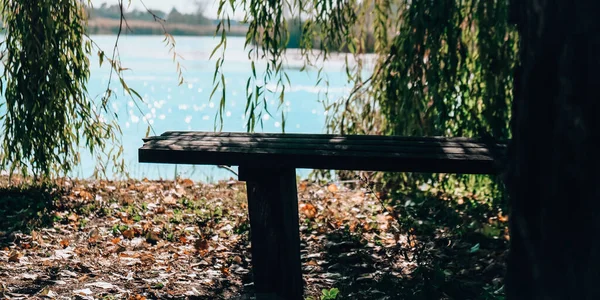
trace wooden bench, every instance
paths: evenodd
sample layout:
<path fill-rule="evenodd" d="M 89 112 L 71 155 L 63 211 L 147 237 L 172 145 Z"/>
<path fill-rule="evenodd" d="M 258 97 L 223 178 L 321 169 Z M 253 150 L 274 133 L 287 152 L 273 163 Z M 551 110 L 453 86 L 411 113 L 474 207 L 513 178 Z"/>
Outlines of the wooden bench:
<path fill-rule="evenodd" d="M 139 150 L 139 161 L 149 163 L 221 165 L 239 166 L 239 180 L 246 181 L 251 232 L 251 245 L 254 282 L 257 299 L 303 299 L 303 283 L 301 270 L 298 206 L 295 168 L 350 170 L 483 174 L 495 174 L 500 172 L 507 145 L 465 138 L 365 136 L 351 136 L 316 134 L 221 133 L 207 132 L 167 132 L 159 136 L 144 138 L 144 144 Z"/>

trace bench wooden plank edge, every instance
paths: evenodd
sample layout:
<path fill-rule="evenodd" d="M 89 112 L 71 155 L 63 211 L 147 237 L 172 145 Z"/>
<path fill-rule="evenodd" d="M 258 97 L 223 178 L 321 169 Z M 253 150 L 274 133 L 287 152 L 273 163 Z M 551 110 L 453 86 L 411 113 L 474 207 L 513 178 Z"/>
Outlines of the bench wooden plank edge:
<path fill-rule="evenodd" d="M 183 151 L 157 150 L 140 148 L 139 153 L 139 162 L 148 163 L 188 164 L 209 165 L 221 165 L 238 166 L 243 165 L 255 167 L 294 168 L 370 171 L 442 173 L 473 174 L 499 174 L 502 170 L 502 165 L 499 160 L 488 156 L 466 156 L 462 158 L 451 159 L 441 156 L 437 158 L 427 157 L 420 158 L 411 156 L 390 157 L 385 159 L 373 159 L 372 157 L 348 156 L 331 157 L 307 154 L 294 156 L 282 154 L 264 153 L 245 153 L 209 152 Z"/>

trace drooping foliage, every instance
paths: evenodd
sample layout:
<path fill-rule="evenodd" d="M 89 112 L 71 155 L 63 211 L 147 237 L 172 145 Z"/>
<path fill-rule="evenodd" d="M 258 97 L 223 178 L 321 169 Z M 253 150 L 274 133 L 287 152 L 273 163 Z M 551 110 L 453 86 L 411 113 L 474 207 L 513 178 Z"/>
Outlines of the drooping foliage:
<path fill-rule="evenodd" d="M 78 0 L 3 0 L 0 4 L 4 30 L 2 53 L 3 72 L 0 78 L 0 90 L 4 106 L 0 111 L 2 133 L 1 166 L 12 174 L 32 175 L 36 178 L 44 180 L 67 174 L 78 164 L 82 150 L 87 150 L 100 161 L 112 161 L 117 169 L 124 167 L 117 160 L 119 152 L 117 143 L 119 127 L 109 113 L 107 101 L 110 96 L 110 89 L 101 101 L 95 102 L 88 95 L 86 85 L 89 77 L 90 57 L 94 43 L 86 37 L 86 15 L 83 2 Z M 96 171 L 105 172 L 106 163 L 98 163 Z M 112 68 L 118 71 L 119 65 L 110 59 Z M 101 64 L 104 57 L 103 52 L 99 52 Z"/>
<path fill-rule="evenodd" d="M 500 140 L 510 139 L 509 121 L 512 96 L 512 74 L 517 62 L 517 34 L 514 26 L 508 23 L 509 0 L 455 0 L 433 1 L 385 0 L 358 1 L 354 0 L 299 0 L 277 1 L 245 0 L 234 1 L 220 0 L 221 23 L 217 30 L 223 40 L 214 51 L 222 54 L 218 59 L 213 94 L 220 88 L 225 90 L 225 75 L 222 68 L 227 26 L 231 12 L 244 12 L 249 28 L 246 43 L 250 59 L 267 61 L 262 70 L 257 70 L 252 61 L 253 76 L 247 81 L 247 129 L 253 130 L 267 106 L 267 86 L 279 94 L 280 106 L 284 101 L 285 89 L 294 83 L 289 82 L 283 66 L 286 59 L 286 46 L 298 44 L 304 61 L 304 68 L 320 69 L 316 84 L 327 84 L 327 78 L 322 75 L 322 61 L 344 58 L 350 92 L 340 98 L 332 98 L 327 92 L 321 99 L 328 114 L 327 128 L 330 132 L 346 134 L 383 134 L 390 135 L 491 137 Z M 438 177 L 404 174 L 387 176 L 392 187 L 399 183 L 432 182 L 436 184 L 459 184 L 479 191 L 475 186 L 490 186 L 490 178 L 478 176 L 459 177 L 459 181 L 442 180 Z M 290 36 L 296 35 L 300 30 L 301 36 L 288 42 Z M 225 107 L 225 92 L 221 96 L 221 107 Z"/>
<path fill-rule="evenodd" d="M 346 62 L 348 79 L 353 87 L 352 92 L 340 99 L 324 99 L 330 112 L 329 129 L 334 132 L 409 135 L 486 136 L 504 139 L 509 137 L 509 107 L 512 97 L 512 71 L 516 62 L 516 32 L 508 23 L 508 1 L 498 0 L 488 1 L 474 0 L 430 1 L 376 0 L 368 1 L 340 0 L 304 0 L 272 1 L 250 0 L 231 1 L 221 0 L 219 12 L 222 18 L 219 28 L 223 41 L 215 50 L 225 47 L 227 25 L 231 11 L 244 11 L 249 27 L 246 44 L 251 58 L 268 60 L 264 70 L 258 70 L 248 82 L 248 110 L 250 114 L 247 127 L 252 130 L 254 123 L 254 109 L 264 107 L 264 89 L 268 82 L 276 83 L 282 102 L 287 83 L 283 64 L 289 32 L 299 31 L 288 27 L 289 23 L 300 27 L 301 35 L 299 46 L 307 67 L 314 67 L 339 51 L 347 51 Z M 224 80 L 224 73 L 217 69 L 215 89 L 224 87 L 224 81 L 218 81 L 218 73 Z M 224 55 L 218 58 L 217 66 L 221 66 Z M 375 57 L 366 54 L 367 50 L 373 50 Z"/>

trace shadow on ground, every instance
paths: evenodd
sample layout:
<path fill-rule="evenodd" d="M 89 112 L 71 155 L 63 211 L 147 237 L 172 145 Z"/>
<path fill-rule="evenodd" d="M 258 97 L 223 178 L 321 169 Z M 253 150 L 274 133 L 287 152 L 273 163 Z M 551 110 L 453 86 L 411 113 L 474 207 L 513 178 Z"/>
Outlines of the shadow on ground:
<path fill-rule="evenodd" d="M 328 231 L 320 240 L 314 242 L 314 231 L 306 230 L 302 236 L 305 247 L 303 255 L 303 267 L 309 294 L 316 295 L 323 289 L 339 288 L 339 299 L 465 299 L 504 299 L 503 281 L 508 243 L 503 237 L 498 228 L 489 225 L 490 218 L 495 212 L 481 206 L 460 208 L 448 201 L 442 201 L 434 197 L 412 197 L 412 208 L 405 207 L 399 213 L 401 231 L 410 233 L 405 240 L 392 245 L 383 243 L 378 239 L 378 232 L 349 232 L 346 228 Z M 490 232 L 492 227 L 499 232 Z"/>
<path fill-rule="evenodd" d="M 0 189 L 0 228 L 8 235 L 13 232 L 20 231 L 28 231 L 35 228 L 51 226 L 53 222 L 52 217 L 50 214 L 55 208 L 55 203 L 60 197 L 60 193 L 55 189 L 48 187 L 6 187 Z"/>

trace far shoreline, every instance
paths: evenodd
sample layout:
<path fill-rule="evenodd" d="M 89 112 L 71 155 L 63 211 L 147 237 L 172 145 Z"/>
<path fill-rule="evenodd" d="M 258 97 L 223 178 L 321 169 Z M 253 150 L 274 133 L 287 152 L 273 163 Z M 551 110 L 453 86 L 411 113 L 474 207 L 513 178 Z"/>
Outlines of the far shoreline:
<path fill-rule="evenodd" d="M 195 25 L 187 24 L 152 21 L 134 20 L 128 20 L 127 24 L 123 24 L 121 33 L 131 35 L 163 35 L 167 33 L 174 36 L 196 36 L 213 37 L 222 33 L 216 33 L 217 25 Z M 107 18 L 93 18 L 88 21 L 88 34 L 93 35 L 115 35 L 119 33 L 120 20 Z M 245 36 L 249 27 L 242 25 L 232 25 L 227 32 L 227 36 Z"/>

